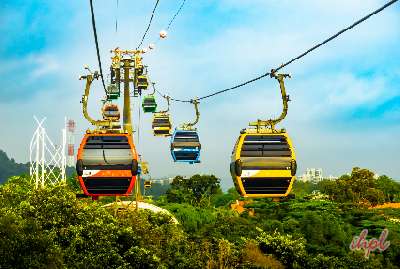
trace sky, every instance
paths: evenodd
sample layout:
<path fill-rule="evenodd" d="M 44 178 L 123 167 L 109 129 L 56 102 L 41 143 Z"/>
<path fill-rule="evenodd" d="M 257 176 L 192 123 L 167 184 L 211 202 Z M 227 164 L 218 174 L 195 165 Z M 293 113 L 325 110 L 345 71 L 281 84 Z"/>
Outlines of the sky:
<path fill-rule="evenodd" d="M 400 179 L 400 169 L 398 153 L 400 149 L 400 4 L 398 3 L 281 71 L 293 75 L 285 84 L 291 100 L 287 119 L 279 126 L 287 130 L 294 143 L 300 176 L 307 168 L 322 168 L 324 175 L 338 176 L 351 171 L 352 167 L 359 166 Z M 258 0 L 187 0 L 182 12 L 173 23 L 166 39 L 157 42 L 154 50 L 144 55 L 143 61 L 149 67 L 149 74 L 159 90 L 176 98 L 192 98 L 235 85 L 264 73 L 297 55 L 385 3 L 380 0 L 279 0 L 262 1 Z M 89 124 L 83 117 L 80 101 L 85 83 L 77 78 L 86 72 L 83 67 L 86 63 L 93 71 L 98 69 L 90 18 L 89 1 L 4 0 L 0 4 L 0 108 L 1 118 L 0 147 L 18 162 L 29 161 L 29 143 L 35 127 L 33 116 L 46 117 L 45 125 L 50 137 L 55 141 L 60 141 L 65 116 L 77 122 L 75 141 L 77 146 Z M 151 115 L 142 113 L 139 122 L 138 111 L 138 100 L 134 101 L 134 125 L 138 131 L 134 137 L 140 154 L 149 162 L 151 175 L 155 177 L 212 173 L 220 177 L 225 188 L 232 185 L 229 173 L 229 166 L 231 151 L 241 129 L 258 118 L 267 119 L 281 114 L 281 103 L 278 85 L 274 79 L 267 78 L 233 91 L 200 102 L 201 119 L 197 127 L 202 144 L 201 165 L 174 164 L 169 152 L 169 139 L 151 136 Z M 117 47 L 132 49 L 137 46 L 148 22 L 155 1 L 136 1 L 120 0 L 117 8 L 116 1 L 96 0 L 94 4 L 103 67 L 106 71 L 110 63 L 110 49 Z M 161 0 L 145 45 L 156 41 L 160 30 L 164 28 L 182 1 Z M 194 110 L 190 104 L 172 103 L 171 111 L 174 127 L 194 118 Z M 95 117 L 100 118 L 100 100 L 104 95 L 100 81 L 94 83 L 89 102 L 89 112 Z M 158 97 L 159 108 L 165 107 L 165 101 Z M 118 31 L 114 30 L 117 19 Z"/>

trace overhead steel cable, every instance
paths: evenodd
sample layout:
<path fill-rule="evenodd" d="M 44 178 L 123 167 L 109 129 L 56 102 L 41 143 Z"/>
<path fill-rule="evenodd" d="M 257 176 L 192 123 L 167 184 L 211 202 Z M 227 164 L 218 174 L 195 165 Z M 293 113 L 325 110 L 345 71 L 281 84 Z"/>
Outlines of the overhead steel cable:
<path fill-rule="evenodd" d="M 103 74 L 102 70 L 102 66 L 100 54 L 99 49 L 97 32 L 96 27 L 94 11 L 93 6 L 93 1 L 91 0 L 89 0 L 90 4 L 91 12 L 91 18 L 92 26 L 94 37 L 96 47 L 97 57 L 99 67 L 100 75 L 102 82 L 103 87 L 105 92 L 106 92 L 106 89 Z"/>
<path fill-rule="evenodd" d="M 183 0 L 179 6 L 177 10 L 171 18 L 168 23 L 166 29 L 165 27 L 165 31 L 167 34 L 171 27 L 173 22 L 175 21 L 176 17 L 180 14 L 182 10 L 184 5 L 185 5 L 186 0 Z M 149 43 L 155 45 L 163 38 L 161 35 L 161 31 L 157 39 L 151 43 Z"/>
<path fill-rule="evenodd" d="M 140 96 L 140 100 L 139 98 L 140 102 L 139 100 L 138 104 L 139 102 L 138 107 L 138 131 L 137 135 L 138 139 L 138 147 L 140 147 L 140 138 L 141 122 L 141 104 L 140 106 L 141 100 L 141 94 Z"/>
<path fill-rule="evenodd" d="M 152 23 L 153 17 L 154 17 L 155 11 L 158 5 L 159 1 L 160 0 L 156 0 L 156 2 L 152 11 L 152 12 L 149 22 L 145 31 L 139 44 L 136 49 L 137 50 L 141 47 L 146 36 Z"/>
<path fill-rule="evenodd" d="M 118 14 L 119 4 L 119 0 L 116 0 L 116 10 L 115 25 L 115 31 L 117 34 L 118 30 Z"/>
<path fill-rule="evenodd" d="M 186 1 L 187 0 L 183 0 L 177 11 L 173 16 L 169 22 L 167 27 L 166 28 L 167 32 L 169 30 L 173 22 L 178 15 L 181 11 Z"/>
<path fill-rule="evenodd" d="M 271 71 L 263 74 L 257 77 L 237 85 L 232 87 L 221 90 L 215 92 L 196 99 L 200 100 L 205 99 L 219 94 L 233 90 L 254 82 L 270 75 L 280 70 L 298 60 L 302 58 L 311 52 L 324 45 L 335 39 L 347 31 L 362 23 L 367 20 L 372 16 L 377 14 L 381 12 L 388 7 L 399 1 L 400 0 L 391 0 L 381 7 L 368 14 L 362 18 L 358 20 L 349 26 L 341 30 L 335 34 L 328 38 L 322 42 L 305 51 L 305 52 L 281 65 L 275 69 L 271 69 Z M 177 102 L 191 102 L 193 99 L 188 100 L 178 99 L 170 97 L 170 100 Z M 162 92 L 157 91 L 161 96 L 165 97 L 167 96 L 161 93 Z"/>
<path fill-rule="evenodd" d="M 297 60 L 305 56 L 309 53 L 331 41 L 339 36 L 345 32 L 351 29 L 360 24 L 368 19 L 372 16 L 377 14 L 384 10 L 386 8 L 397 2 L 399 0 L 392 0 L 376 10 L 372 12 L 355 22 L 351 25 L 341 30 L 332 36 L 320 43 L 309 49 L 300 55 L 281 65 L 277 68 L 272 70 L 276 72 L 292 63 Z"/>

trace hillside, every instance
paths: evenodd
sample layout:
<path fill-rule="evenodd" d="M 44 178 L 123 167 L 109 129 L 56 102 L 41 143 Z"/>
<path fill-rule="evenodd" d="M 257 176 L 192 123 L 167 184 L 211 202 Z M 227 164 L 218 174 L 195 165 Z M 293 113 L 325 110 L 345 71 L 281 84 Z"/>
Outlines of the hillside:
<path fill-rule="evenodd" d="M 7 181 L 7 179 L 13 176 L 16 176 L 25 174 L 29 174 L 29 163 L 16 163 L 14 159 L 8 157 L 6 152 L 0 150 L 0 184 L 1 184 Z M 66 173 L 67 177 L 73 176 L 75 173 L 75 167 L 66 167 Z"/>
<path fill-rule="evenodd" d="M 26 164 L 20 163 L 16 163 L 14 159 L 12 158 L 10 159 L 4 151 L 0 150 L 0 184 L 1 184 L 6 181 L 9 177 L 29 173 L 29 165 L 27 162 Z"/>

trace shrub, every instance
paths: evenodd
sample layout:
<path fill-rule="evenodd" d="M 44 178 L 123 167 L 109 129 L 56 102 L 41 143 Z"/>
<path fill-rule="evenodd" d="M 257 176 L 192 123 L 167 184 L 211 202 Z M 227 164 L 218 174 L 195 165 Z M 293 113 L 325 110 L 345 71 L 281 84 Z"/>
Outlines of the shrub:
<path fill-rule="evenodd" d="M 305 248 L 306 242 L 304 238 L 294 239 L 291 235 L 283 234 L 276 232 L 269 234 L 265 232 L 261 232 L 261 233 L 256 240 L 258 241 L 260 249 L 265 253 L 272 254 L 278 258 L 283 264 L 289 268 L 303 268 L 306 264 L 306 259 L 307 253 Z"/>

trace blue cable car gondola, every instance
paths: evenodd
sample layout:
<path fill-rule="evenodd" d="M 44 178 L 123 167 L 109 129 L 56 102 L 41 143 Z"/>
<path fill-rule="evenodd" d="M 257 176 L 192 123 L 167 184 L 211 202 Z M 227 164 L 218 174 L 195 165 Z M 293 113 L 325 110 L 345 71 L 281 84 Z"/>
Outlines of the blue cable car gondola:
<path fill-rule="evenodd" d="M 187 130 L 175 129 L 171 139 L 171 154 L 175 162 L 187 162 L 192 164 L 200 162 L 200 152 L 201 146 L 197 132 L 198 131 L 192 130 Z"/>
<path fill-rule="evenodd" d="M 171 139 L 171 153 L 172 157 L 175 162 L 184 162 L 192 164 L 196 163 L 200 163 L 200 154 L 201 146 L 198 135 L 197 131 L 193 126 L 198 122 L 200 114 L 198 110 L 198 100 L 192 100 L 191 103 L 193 103 L 195 107 L 196 113 L 196 120 L 192 123 L 183 124 L 180 129 L 175 129 Z"/>

